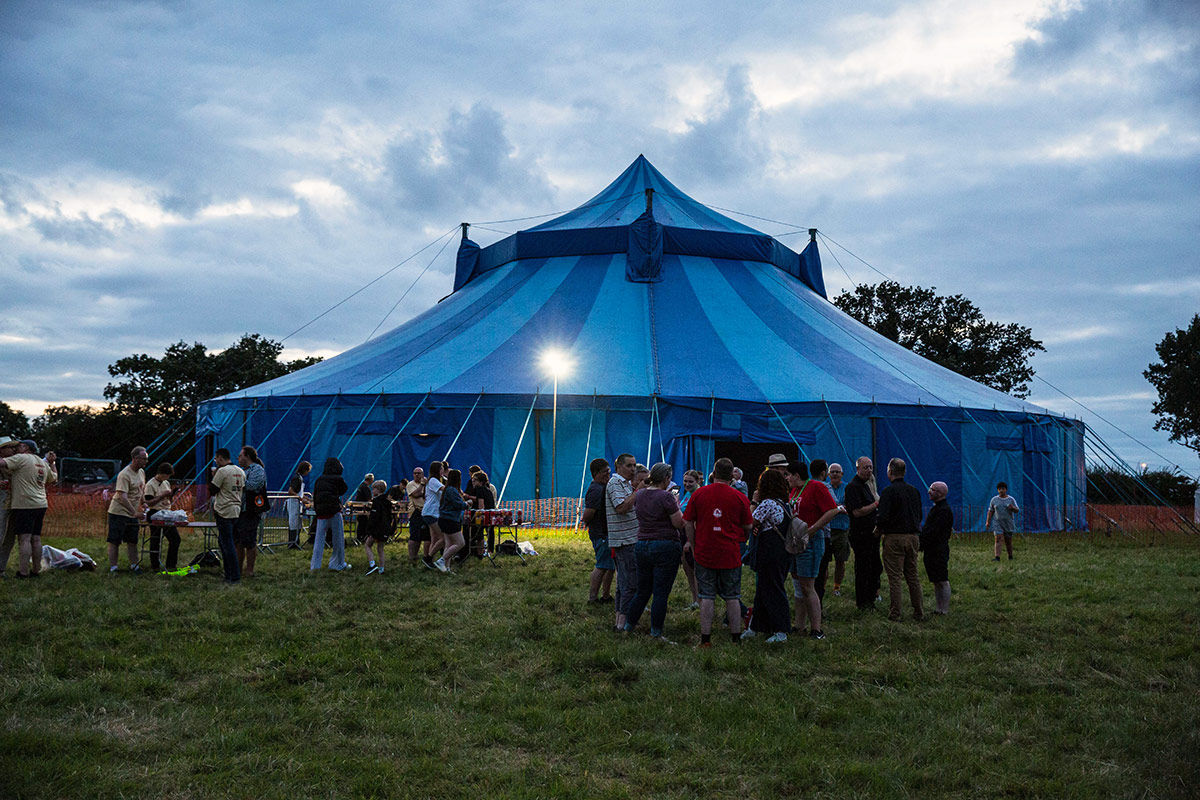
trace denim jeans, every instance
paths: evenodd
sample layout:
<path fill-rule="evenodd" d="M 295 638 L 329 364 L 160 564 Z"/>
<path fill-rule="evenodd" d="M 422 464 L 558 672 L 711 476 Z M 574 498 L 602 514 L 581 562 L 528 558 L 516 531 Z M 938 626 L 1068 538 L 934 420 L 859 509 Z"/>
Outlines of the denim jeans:
<path fill-rule="evenodd" d="M 637 542 L 635 549 L 638 579 L 638 588 L 627 617 L 627 624 L 630 629 L 636 626 L 647 604 L 653 598 L 650 614 L 651 635 L 657 636 L 662 634 L 669 595 L 678 571 L 682 554 L 682 545 L 676 540 L 651 540 Z"/>
<path fill-rule="evenodd" d="M 321 569 L 327 530 L 332 532 L 331 554 L 328 566 L 331 570 L 339 571 L 345 568 L 344 537 L 343 519 L 340 512 L 328 519 L 318 519 L 312 558 L 310 564 L 311 571 Z"/>
<path fill-rule="evenodd" d="M 218 545 L 224 570 L 225 581 L 238 582 L 241 576 L 239 562 L 234 544 L 234 528 L 237 518 L 226 518 L 214 513 L 218 536 Z"/>

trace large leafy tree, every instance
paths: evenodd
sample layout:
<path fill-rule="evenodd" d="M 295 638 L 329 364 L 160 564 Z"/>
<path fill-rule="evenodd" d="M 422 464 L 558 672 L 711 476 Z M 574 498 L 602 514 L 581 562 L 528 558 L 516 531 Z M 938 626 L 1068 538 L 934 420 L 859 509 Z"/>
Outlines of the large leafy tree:
<path fill-rule="evenodd" d="M 1031 329 L 1016 323 L 1001 324 L 986 320 L 981 310 L 963 295 L 941 296 L 936 293 L 936 287 L 903 286 L 894 281 L 884 281 L 876 285 L 860 285 L 852 292 L 844 291 L 833 300 L 836 306 L 881 334 L 920 355 L 967 377 L 1022 399 L 1029 394 L 1028 382 L 1035 376 L 1029 360 L 1035 353 L 1045 349 L 1040 341 L 1032 337 Z"/>
<path fill-rule="evenodd" d="M 1200 313 L 1193 317 L 1188 328 L 1168 332 L 1155 348 L 1160 360 L 1150 364 L 1143 374 L 1158 392 L 1158 400 L 1151 409 L 1158 417 L 1154 429 L 1168 431 L 1171 439 L 1200 453 Z"/>
<path fill-rule="evenodd" d="M 120 359 L 108 368 L 110 375 L 119 380 L 105 386 L 104 395 L 119 408 L 133 412 L 146 412 L 174 419 L 190 411 L 203 400 L 276 378 L 321 361 L 316 357 L 280 362 L 283 344 L 256 334 L 245 334 L 234 345 L 221 351 L 211 352 L 200 342 L 189 344 L 181 341 L 169 346 L 162 357 L 138 354 Z"/>
<path fill-rule="evenodd" d="M 280 362 L 283 345 L 258 334 L 245 334 L 229 348 L 211 353 L 204 344 L 179 342 L 168 346 L 161 357 L 140 353 L 122 358 L 108 367 L 115 381 L 107 385 L 103 395 L 113 403 L 105 407 L 75 406 L 51 406 L 33 422 L 33 431 L 41 446 L 61 452 L 78 453 L 81 457 L 127 459 L 133 445 L 148 446 L 157 441 L 151 452 L 154 460 L 190 461 L 191 425 L 187 418 L 200 401 L 269 380 L 320 361 L 319 357 Z"/>
<path fill-rule="evenodd" d="M 28 437 L 31 433 L 30 423 L 24 412 L 13 408 L 0 400 L 0 435 L 6 435 L 21 438 Z"/>
<path fill-rule="evenodd" d="M 81 406 L 51 406 L 32 421 L 33 435 L 43 450 L 54 450 L 60 455 L 78 455 L 85 458 L 109 458 L 126 461 L 134 444 L 147 445 L 167 428 L 168 423 L 147 412 L 133 412 L 112 406 L 101 407 Z"/>

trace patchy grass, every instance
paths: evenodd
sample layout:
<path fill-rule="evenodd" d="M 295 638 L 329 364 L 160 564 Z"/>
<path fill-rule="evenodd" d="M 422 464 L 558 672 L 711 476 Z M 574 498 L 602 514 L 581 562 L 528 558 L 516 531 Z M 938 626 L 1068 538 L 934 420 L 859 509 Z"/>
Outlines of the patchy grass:
<path fill-rule="evenodd" d="M 352 550 L 353 575 L 307 574 L 307 554 L 261 555 L 258 577 L 227 589 L 213 573 L 182 577 L 50 573 L 36 582 L 3 581 L 0 592 L 0 797 L 773 797 L 1195 797 L 1200 783 L 1200 664 L 1196 646 L 1200 607 L 1200 549 L 1190 540 L 1148 549 L 1124 541 L 1057 536 L 1020 538 L 1015 562 L 991 562 L 989 540 L 969 538 L 955 544 L 950 567 L 955 594 L 951 617 L 890 625 L 881 613 L 856 613 L 851 592 L 831 598 L 826 642 L 795 639 L 776 649 L 717 636 L 713 651 L 697 652 L 698 621 L 680 573 L 666 626 L 677 647 L 611 633 L 611 611 L 585 603 L 591 548 L 582 540 L 558 536 L 533 541 L 541 554 L 524 567 L 514 558 L 469 566 L 451 577 L 408 566 L 400 545 L 390 547 L 387 574 L 365 577 L 361 549 Z M 102 557 L 103 542 L 55 540 Z M 198 550 L 195 539 L 185 539 L 184 554 Z"/>

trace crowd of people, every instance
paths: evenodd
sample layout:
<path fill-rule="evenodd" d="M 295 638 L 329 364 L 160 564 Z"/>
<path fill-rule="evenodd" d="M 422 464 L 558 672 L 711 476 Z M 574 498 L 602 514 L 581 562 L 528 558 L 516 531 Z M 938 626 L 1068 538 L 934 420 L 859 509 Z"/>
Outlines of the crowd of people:
<path fill-rule="evenodd" d="M 857 458 L 854 478 L 845 484 L 843 467 L 818 458 L 808 463 L 789 461 L 782 453 L 771 456 L 752 491 L 730 459 L 718 459 L 706 483 L 699 472 L 687 471 L 680 487 L 672 479 L 672 466 L 662 462 L 648 469 L 626 452 L 611 464 L 599 457 L 589 464 L 592 480 L 585 494 L 582 516 L 596 555 L 589 582 L 589 603 L 614 603 L 614 631 L 634 632 L 649 605 L 649 635 L 664 640 L 668 597 L 681 567 L 688 575 L 688 585 L 700 614 L 701 647 L 710 648 L 717 598 L 723 599 L 730 638 L 736 643 L 762 634 L 768 644 L 784 642 L 797 632 L 817 640 L 826 638 L 823 625 L 827 578 L 832 564 L 834 595 L 840 595 L 851 550 L 854 555 L 854 589 L 857 608 L 868 612 L 881 602 L 882 575 L 888 575 L 888 619 L 901 621 L 906 587 L 912 619 L 926 619 L 917 559 L 920 552 L 936 598 L 934 614 L 948 614 L 951 594 L 948 572 L 949 550 L 954 521 L 946 483 L 937 480 L 926 489 L 933 507 L 923 515 L 920 490 L 906 482 L 907 465 L 898 457 L 887 464 L 887 485 L 878 490 L 871 458 Z M 1013 519 L 1019 510 L 1002 482 L 989 507 L 988 524 L 996 520 L 996 559 L 1003 539 L 1011 550 Z M 756 575 L 752 605 L 743 604 L 741 585 L 744 566 Z M 801 520 L 804 544 L 795 552 L 786 546 L 793 519 Z M 790 612 L 787 586 L 790 575 L 792 591 Z"/>
<path fill-rule="evenodd" d="M 612 463 L 594 458 L 581 512 L 595 555 L 589 583 L 589 603 L 614 603 L 614 629 L 622 633 L 636 630 L 648 607 L 650 636 L 663 638 L 669 597 L 680 569 L 685 572 L 692 608 L 699 611 L 702 647 L 710 647 L 717 597 L 724 601 L 726 623 L 734 642 L 763 635 L 768 643 L 779 643 L 796 633 L 823 640 L 827 580 L 832 568 L 834 595 L 840 595 L 852 552 L 855 605 L 866 612 L 879 604 L 882 574 L 888 575 L 888 617 L 901 620 L 906 589 L 912 618 L 925 619 L 925 609 L 917 562 L 919 552 L 935 596 L 934 614 L 950 612 L 949 544 L 955 521 L 944 481 L 926 488 L 933 508 L 923 516 L 920 491 L 905 481 L 906 464 L 898 458 L 887 463 L 887 485 L 878 489 L 870 457 L 857 458 L 854 477 L 845 483 L 842 465 L 817 459 L 805 464 L 773 454 L 751 489 L 729 458 L 718 459 L 708 476 L 690 469 L 676 485 L 670 464 L 641 465 L 627 452 Z M 486 554 L 489 544 L 466 510 L 495 509 L 498 493 L 481 467 L 470 467 L 465 485 L 461 471 L 437 460 L 391 487 L 368 472 L 353 494 L 356 537 L 367 560 L 367 575 L 385 573 L 385 543 L 396 533 L 400 509 L 408 510 L 408 561 L 447 574 L 457 557 Z M 253 446 L 244 446 L 235 459 L 225 447 L 215 451 L 208 487 L 225 581 L 232 584 L 255 574 L 261 516 L 269 510 L 266 468 Z M 36 443 L 0 435 L 0 575 L 4 575 L 14 543 L 19 548 L 19 578 L 39 576 L 42 526 L 47 509 L 46 486 L 57 481 L 54 453 L 38 456 Z M 350 491 L 339 460 L 330 456 L 309 489 L 312 465 L 302 460 L 288 482 L 285 506 L 290 549 L 312 544 L 310 570 L 348 571 L 344 516 Z M 134 447 L 129 462 L 116 477 L 108 508 L 108 571 L 117 572 L 123 543 L 131 573 L 142 571 L 137 545 L 141 520 L 169 509 L 179 489 L 172 488 L 173 464 L 162 462 L 148 482 L 144 473 L 150 457 L 144 447 Z M 987 524 L 995 533 L 995 559 L 1000 560 L 1002 544 L 1013 559 L 1012 537 L 1019 508 L 1002 481 L 987 510 Z M 150 526 L 150 569 L 176 569 L 181 538 L 174 524 Z M 784 546 L 794 518 L 804 523 L 806 544 L 796 553 Z M 744 566 L 756 575 L 752 604 L 744 604 L 741 587 Z M 309 542 L 300 543 L 306 520 L 311 518 Z M 167 555 L 161 559 L 161 540 L 167 540 Z"/>

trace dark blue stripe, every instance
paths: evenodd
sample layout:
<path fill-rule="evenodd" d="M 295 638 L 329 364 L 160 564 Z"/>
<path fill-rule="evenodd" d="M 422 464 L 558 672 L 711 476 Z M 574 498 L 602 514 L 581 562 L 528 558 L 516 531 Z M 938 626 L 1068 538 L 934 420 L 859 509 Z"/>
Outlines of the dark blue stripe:
<path fill-rule="evenodd" d="M 891 394 L 893 403 L 902 398 L 913 398 L 918 388 L 914 384 L 900 380 L 863 360 L 836 340 L 825 335 L 813 327 L 794 310 L 781 302 L 754 277 L 743 262 L 713 259 L 713 263 L 750 310 L 787 345 L 834 380 L 866 397 L 871 397 Z M 847 344 L 858 343 L 851 339 Z"/>
<path fill-rule="evenodd" d="M 588 318 L 612 260 L 612 256 L 596 255 L 581 257 L 551 296 L 502 342 L 485 341 L 478 344 L 482 347 L 491 347 L 491 354 L 436 391 L 476 393 L 485 388 L 512 385 L 514 370 L 528 369 L 535 365 L 546 342 L 553 342 L 562 349 L 569 349 L 577 339 Z M 464 348 L 464 353 L 470 353 L 469 345 Z"/>

